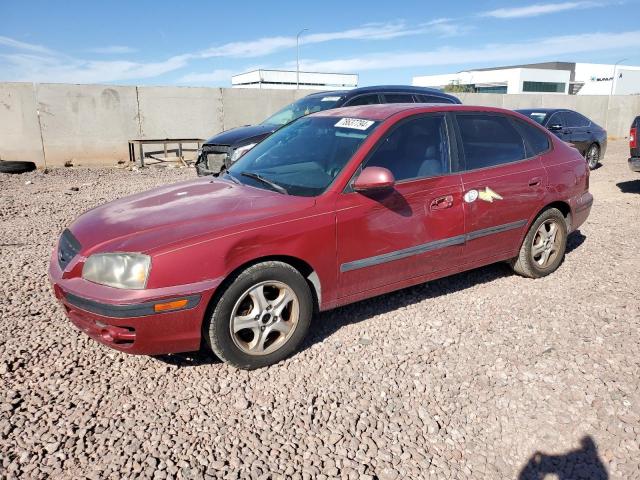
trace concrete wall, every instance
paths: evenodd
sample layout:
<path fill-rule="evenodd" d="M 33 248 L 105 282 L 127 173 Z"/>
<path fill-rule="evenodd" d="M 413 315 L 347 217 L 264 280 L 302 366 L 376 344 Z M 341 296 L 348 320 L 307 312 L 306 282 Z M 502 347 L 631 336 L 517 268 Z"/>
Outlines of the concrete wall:
<path fill-rule="evenodd" d="M 25 159 L 34 161 L 39 165 L 43 165 L 42 145 L 37 115 L 37 108 L 32 84 L 18 83 L 0 83 L 0 159 L 6 160 L 17 159 Z"/>
<path fill-rule="evenodd" d="M 287 104 L 308 94 L 308 91 L 167 87 L 153 87 L 12 83 L 0 83 L 0 159 L 31 160 L 41 166 L 60 166 L 70 161 L 75 165 L 114 165 L 120 160 L 128 160 L 128 140 L 138 138 L 181 138 L 192 137 L 205 139 L 221 130 L 259 122 Z M 512 109 L 534 107 L 561 107 L 577 110 L 607 129 L 611 137 L 626 137 L 632 119 L 640 113 L 640 96 L 571 96 L 552 94 L 503 95 L 497 94 L 465 94 L 458 95 L 465 104 L 494 106 Z"/>
<path fill-rule="evenodd" d="M 138 107 L 140 122 L 138 134 L 140 138 L 206 138 L 214 132 L 222 131 L 224 127 L 222 88 L 158 87 L 137 87 L 138 101 Z"/>

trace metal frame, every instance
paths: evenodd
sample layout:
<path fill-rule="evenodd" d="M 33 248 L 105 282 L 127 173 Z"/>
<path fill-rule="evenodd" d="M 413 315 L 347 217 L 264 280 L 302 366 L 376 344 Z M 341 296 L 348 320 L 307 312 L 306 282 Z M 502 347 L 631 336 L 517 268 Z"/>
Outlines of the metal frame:
<path fill-rule="evenodd" d="M 130 162 L 136 164 L 141 167 L 145 167 L 145 158 L 151 158 L 160 163 L 169 162 L 174 160 L 168 160 L 168 153 L 175 154 L 177 161 L 185 165 L 187 164 L 184 158 L 184 152 L 197 152 L 201 147 L 205 139 L 195 138 L 187 138 L 167 139 L 134 139 L 128 141 L 129 158 Z M 157 150 L 145 152 L 143 146 L 148 144 L 163 144 L 163 150 Z M 197 148 L 185 148 L 183 144 L 197 144 Z M 167 145 L 177 144 L 177 148 L 167 148 Z M 136 145 L 138 148 L 138 155 L 136 159 Z M 158 157 L 157 154 L 163 154 L 165 157 Z"/>

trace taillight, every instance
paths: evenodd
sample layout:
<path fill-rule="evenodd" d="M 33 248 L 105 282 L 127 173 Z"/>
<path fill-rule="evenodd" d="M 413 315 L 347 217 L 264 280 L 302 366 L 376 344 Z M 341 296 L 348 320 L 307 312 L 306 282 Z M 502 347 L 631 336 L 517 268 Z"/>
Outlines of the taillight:
<path fill-rule="evenodd" d="M 630 129 L 629 141 L 630 147 L 631 148 L 637 148 L 638 141 L 637 138 L 637 127 L 636 129 L 635 127 Z"/>

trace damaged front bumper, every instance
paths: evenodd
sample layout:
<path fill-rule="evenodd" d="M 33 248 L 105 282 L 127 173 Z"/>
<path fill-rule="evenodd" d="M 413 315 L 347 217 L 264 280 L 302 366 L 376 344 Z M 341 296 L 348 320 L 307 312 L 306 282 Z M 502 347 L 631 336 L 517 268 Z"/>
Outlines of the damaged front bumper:
<path fill-rule="evenodd" d="M 215 175 L 228 168 L 231 166 L 231 155 L 233 150 L 230 146 L 222 145 L 214 145 L 204 144 L 198 154 L 198 157 L 195 164 L 196 171 L 198 176 Z"/>

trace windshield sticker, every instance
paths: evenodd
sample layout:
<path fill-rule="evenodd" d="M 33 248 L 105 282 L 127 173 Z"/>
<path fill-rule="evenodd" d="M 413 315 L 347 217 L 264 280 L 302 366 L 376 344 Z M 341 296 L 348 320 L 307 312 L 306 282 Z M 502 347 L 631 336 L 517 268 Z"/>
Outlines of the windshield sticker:
<path fill-rule="evenodd" d="M 341 97 L 337 96 L 329 96 L 327 97 L 323 97 L 321 100 L 321 102 L 332 101 L 336 101 L 340 100 Z"/>
<path fill-rule="evenodd" d="M 359 130 L 367 130 L 371 125 L 375 123 L 374 121 L 354 118 L 342 118 L 333 126 L 338 127 L 349 128 Z"/>

